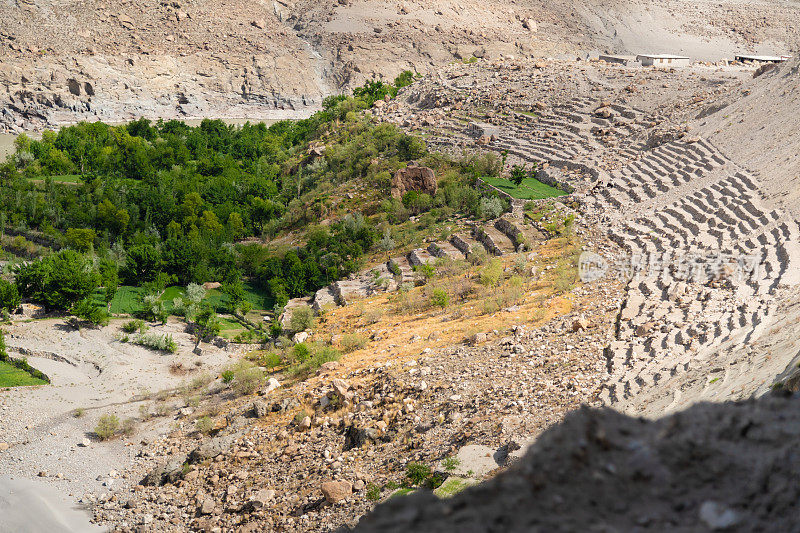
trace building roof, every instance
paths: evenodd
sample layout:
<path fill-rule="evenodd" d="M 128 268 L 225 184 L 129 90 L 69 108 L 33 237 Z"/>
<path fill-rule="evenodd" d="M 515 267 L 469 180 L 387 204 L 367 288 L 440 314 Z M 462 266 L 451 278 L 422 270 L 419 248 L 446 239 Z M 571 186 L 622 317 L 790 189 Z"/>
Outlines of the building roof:
<path fill-rule="evenodd" d="M 683 56 L 666 54 L 639 54 L 635 57 L 640 58 L 666 59 L 692 59 L 687 56 Z"/>
<path fill-rule="evenodd" d="M 793 56 L 785 55 L 776 56 L 760 55 L 745 55 L 741 54 L 735 56 L 735 59 L 739 61 L 748 61 L 771 62 L 782 62 L 788 60 Z"/>

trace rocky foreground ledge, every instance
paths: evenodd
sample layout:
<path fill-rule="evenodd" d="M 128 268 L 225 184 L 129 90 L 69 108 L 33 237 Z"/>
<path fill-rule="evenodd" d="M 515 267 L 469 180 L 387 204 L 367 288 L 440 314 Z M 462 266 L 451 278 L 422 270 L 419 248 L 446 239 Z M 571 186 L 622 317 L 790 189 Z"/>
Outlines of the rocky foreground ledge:
<path fill-rule="evenodd" d="M 490 481 L 467 490 L 450 499 L 441 500 L 428 491 L 391 499 L 362 519 L 355 529 L 358 533 L 402 531 L 470 532 L 505 531 L 796 531 L 800 497 L 800 456 L 796 451 L 800 443 L 800 400 L 796 398 L 771 398 L 728 404 L 699 404 L 683 412 L 654 421 L 627 417 L 611 410 L 582 409 L 567 416 L 564 422 L 545 432 L 517 464 Z"/>

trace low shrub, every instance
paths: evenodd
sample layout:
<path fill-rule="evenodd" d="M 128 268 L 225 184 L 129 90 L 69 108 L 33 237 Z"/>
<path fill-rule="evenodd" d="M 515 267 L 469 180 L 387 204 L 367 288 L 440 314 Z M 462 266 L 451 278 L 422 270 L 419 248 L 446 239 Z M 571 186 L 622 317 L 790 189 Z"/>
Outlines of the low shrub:
<path fill-rule="evenodd" d="M 441 485 L 443 479 L 438 475 L 432 472 L 430 466 L 419 463 L 412 462 L 407 465 L 406 476 L 404 484 L 408 487 L 424 487 L 434 489 Z"/>
<path fill-rule="evenodd" d="M 364 315 L 365 321 L 370 325 L 374 324 L 378 322 L 383 318 L 384 312 L 382 309 L 369 309 Z"/>
<path fill-rule="evenodd" d="M 379 501 L 381 493 L 380 487 L 372 483 L 369 483 L 366 488 L 366 496 L 368 500 L 373 501 Z"/>
<path fill-rule="evenodd" d="M 349 353 L 355 351 L 364 347 L 367 343 L 367 339 L 362 334 L 356 333 L 350 333 L 342 336 L 341 342 L 341 346 L 344 353 Z"/>
<path fill-rule="evenodd" d="M 209 434 L 213 430 L 215 425 L 213 420 L 208 416 L 203 417 L 199 418 L 195 421 L 195 428 L 199 433 L 204 434 Z"/>
<path fill-rule="evenodd" d="M 302 377 L 310 374 L 317 370 L 323 363 L 334 361 L 338 361 L 341 357 L 341 352 L 329 346 L 318 343 L 310 345 L 310 357 L 305 361 L 294 364 L 289 370 L 293 375 Z"/>
<path fill-rule="evenodd" d="M 130 436 L 134 434 L 136 429 L 136 420 L 132 418 L 127 418 L 122 421 L 120 431 L 121 435 Z"/>
<path fill-rule="evenodd" d="M 234 390 L 239 396 L 249 395 L 253 393 L 264 383 L 265 379 L 264 371 L 260 368 L 246 361 L 241 361 L 234 370 L 234 377 L 232 384 Z"/>
<path fill-rule="evenodd" d="M 100 440 L 107 440 L 113 437 L 120 427 L 120 422 L 117 416 L 112 414 L 105 414 L 100 417 L 94 431 Z"/>
<path fill-rule="evenodd" d="M 499 282 L 503 275 L 503 266 L 502 261 L 498 258 L 493 258 L 481 271 L 479 277 L 480 283 L 488 287 L 495 287 Z"/>
<path fill-rule="evenodd" d="M 499 197 L 484 197 L 481 198 L 478 210 L 481 217 L 488 219 L 494 219 L 499 217 L 505 210 L 504 202 Z"/>
<path fill-rule="evenodd" d="M 307 329 L 313 329 L 314 323 L 314 314 L 312 309 L 308 305 L 303 305 L 292 310 L 290 322 L 290 329 L 295 332 L 305 331 Z"/>
<path fill-rule="evenodd" d="M 135 319 L 136 320 L 131 320 L 122 325 L 122 330 L 126 333 L 131 334 L 136 332 L 143 333 L 146 331 L 147 327 L 143 320 Z"/>
<path fill-rule="evenodd" d="M 445 309 L 449 304 L 449 296 L 447 292 L 443 289 L 437 288 L 432 291 L 430 299 L 431 305 Z"/>
<path fill-rule="evenodd" d="M 153 349 L 173 353 L 177 352 L 177 344 L 174 340 L 172 334 L 145 333 L 141 333 L 132 338 L 133 343 Z"/>

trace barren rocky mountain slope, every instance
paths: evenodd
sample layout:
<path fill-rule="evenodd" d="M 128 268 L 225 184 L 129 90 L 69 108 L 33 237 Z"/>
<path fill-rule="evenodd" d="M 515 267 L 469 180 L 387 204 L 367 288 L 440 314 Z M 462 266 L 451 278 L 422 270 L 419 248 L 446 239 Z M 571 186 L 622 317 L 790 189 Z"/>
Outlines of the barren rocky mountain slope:
<path fill-rule="evenodd" d="M 587 210 L 604 214 L 607 233 L 632 254 L 642 254 L 647 268 L 629 282 L 614 342 L 607 349 L 609 373 L 600 398 L 614 408 L 655 417 L 705 400 L 719 401 L 760 397 L 772 388 L 790 396 L 798 392 L 798 245 L 800 238 L 795 208 L 797 167 L 790 146 L 796 151 L 794 118 L 797 102 L 795 91 L 798 64 L 796 60 L 730 92 L 733 103 L 708 117 L 702 110 L 683 132 L 673 131 L 672 139 L 651 139 L 643 151 L 622 149 L 631 159 L 620 166 L 596 165 L 602 176 L 583 198 Z M 561 425 L 542 434 L 518 467 L 449 501 L 422 494 L 390 501 L 362 521 L 357 531 L 400 531 L 571 530 L 591 526 L 605 530 L 664 529 L 689 531 L 795 529 L 796 499 L 786 491 L 797 465 L 789 451 L 797 434 L 793 417 L 797 399 L 762 399 L 739 404 L 701 404 L 653 423 L 607 411 L 584 411 L 570 415 Z M 730 275 L 693 279 L 675 268 L 654 271 L 666 254 L 673 267 L 685 255 L 718 259 L 718 251 L 757 257 L 758 273 L 737 281 Z M 619 128 L 636 115 L 612 101 L 584 107 Z M 549 145 L 518 144 L 521 156 L 536 157 L 564 140 Z M 574 104 L 566 109 L 576 124 L 586 122 Z"/>
<path fill-rule="evenodd" d="M 425 492 L 388 501 L 354 529 L 358 532 L 385 532 L 572 531 L 589 529 L 600 531 L 797 531 L 797 488 L 793 480 L 800 466 L 792 449 L 798 445 L 797 399 L 769 399 L 738 404 L 702 404 L 654 422 L 627 417 L 609 410 L 597 411 L 583 410 L 570 414 L 564 423 L 544 433 L 521 462 L 492 480 L 445 501 Z"/>
<path fill-rule="evenodd" d="M 528 0 L 521 2 L 391 2 L 385 1 L 274 2 L 115 0 L 90 5 L 80 1 L 6 0 L 0 6 L 0 94 L 2 131 L 16 131 L 84 120 L 122 121 L 135 117 L 247 117 L 253 119 L 297 115 L 319 105 L 322 97 L 349 89 L 372 77 L 392 77 L 404 69 L 426 73 L 474 54 L 495 59 L 500 54 L 517 57 L 573 56 L 599 50 L 635 53 L 645 51 L 688 53 L 700 59 L 731 58 L 737 51 L 784 52 L 796 46 L 800 16 L 796 2 L 647 2 L 586 0 L 579 2 Z"/>
<path fill-rule="evenodd" d="M 180 416 L 178 430 L 150 444 L 124 473 L 126 481 L 111 493 L 98 486 L 84 501 L 98 500 L 93 517 L 126 531 L 231 528 L 306 531 L 351 526 L 373 506 L 374 498 L 385 499 L 411 463 L 431 465 L 447 476 L 443 460 L 457 455 L 467 465 L 457 472 L 470 482 L 487 477 L 581 402 L 654 418 L 709 400 L 718 402 L 762 396 L 778 381 L 796 390 L 798 288 L 796 279 L 800 225 L 778 198 L 763 194 L 768 186 L 736 151 L 724 151 L 725 128 L 707 138 L 702 129 L 729 112 L 719 106 L 762 90 L 793 72 L 794 63 L 752 81 L 754 67 L 703 66 L 664 71 L 571 60 L 536 62 L 507 60 L 452 65 L 402 91 L 397 99 L 373 110 L 374 115 L 424 136 L 430 146 L 454 152 L 488 149 L 508 153 L 509 163 L 540 162 L 546 175 L 575 188 L 567 203 L 576 207 L 583 249 L 601 254 L 611 265 L 620 258 L 643 257 L 645 267 L 664 262 L 664 271 L 643 270 L 631 279 L 603 278 L 574 290 L 565 301 L 545 300 L 551 308 L 568 310 L 534 320 L 534 299 L 486 318 L 475 346 L 463 346 L 464 317 L 431 314 L 364 324 L 363 309 L 387 309 L 391 294 L 351 294 L 359 279 L 333 284 L 331 293 L 347 296 L 333 305 L 316 335 L 326 337 L 353 327 L 370 334 L 372 343 L 306 381 L 264 391 L 261 399 L 210 398 L 218 425 L 216 436 L 206 438 L 191 432 L 191 417 Z M 572 509 L 574 501 L 599 502 L 609 526 L 715 529 L 724 519 L 747 525 L 760 523 L 768 503 L 749 504 L 707 484 L 713 471 L 762 479 L 772 475 L 783 452 L 778 443 L 792 425 L 774 424 L 761 413 L 793 404 L 764 403 L 738 408 L 692 407 L 688 413 L 650 424 L 609 413 L 581 413 L 540 439 L 522 473 L 547 463 L 541 487 L 557 494 L 553 503 L 535 497 L 555 513 L 513 514 L 483 513 L 497 528 L 582 524 L 598 513 L 576 514 L 565 523 L 559 509 Z M 429 503 L 418 513 L 394 503 L 362 526 L 381 529 L 388 519 L 411 529 L 438 530 L 444 515 L 459 518 L 470 497 L 492 504 L 484 495 L 501 485 L 514 492 L 505 502 L 528 502 L 513 472 L 448 504 Z M 615 490 L 572 492 L 557 484 L 583 476 L 642 480 L 623 489 L 654 496 L 624 504 L 603 503 Z M 728 470 L 740 452 L 751 458 L 750 442 L 727 432 L 753 426 L 772 432 L 757 444 L 770 449 L 764 462 Z M 415 250 L 405 258 L 392 258 L 405 278 L 409 263 L 430 259 L 429 251 Z M 707 462 L 689 470 L 681 463 L 685 450 L 699 450 Z M 565 440 L 576 448 L 570 459 L 552 456 Z M 704 267 L 693 276 L 679 268 L 688 257 Z M 653 493 L 638 489 L 652 480 L 671 480 Z M 484 246 L 477 228 L 474 234 L 456 233 L 475 246 Z M 438 240 L 428 250 L 459 251 Z M 731 424 L 715 427 L 707 421 L 730 416 Z M 602 470 L 581 468 L 596 456 Z M 643 463 L 621 461 L 632 454 Z M 492 232 L 492 244 L 505 238 Z M 777 499 L 770 489 L 762 498 Z"/>
<path fill-rule="evenodd" d="M 800 321 L 800 221 L 798 60 L 753 78 L 755 67 L 710 62 L 681 69 L 652 69 L 584 60 L 590 50 L 681 52 L 711 60 L 743 50 L 771 53 L 795 50 L 800 20 L 799 2 L 565 2 L 374 2 L 370 1 L 243 3 L 113 1 L 99 5 L 34 0 L 0 5 L 1 128 L 14 130 L 88 119 L 200 116 L 257 118 L 308 111 L 326 95 L 406 68 L 429 74 L 368 113 L 422 136 L 430 148 L 458 154 L 491 150 L 506 156 L 508 164 L 539 164 L 542 175 L 574 190 L 566 199 L 583 250 L 599 254 L 612 269 L 606 276 L 563 294 L 548 292 L 546 259 L 555 245 L 518 207 L 504 219 L 469 225 L 455 220 L 453 233 L 321 290 L 310 301 L 328 309 L 313 335 L 326 342 L 354 331 L 369 338 L 368 344 L 305 380 L 284 379 L 250 395 L 236 396 L 217 374 L 235 354 L 214 349 L 209 383 L 151 396 L 139 434 L 110 443 L 81 442 L 100 411 L 119 402 L 126 415 L 150 399 L 138 390 L 150 381 L 155 389 L 179 384 L 164 362 L 113 341 L 117 328 L 56 336 L 57 321 L 13 325 L 8 346 L 56 374 L 52 387 L 3 395 L 2 467 L 18 476 L 36 475 L 93 508 L 93 520 L 121 531 L 322 531 L 353 526 L 404 479 L 410 463 L 429 465 L 446 477 L 445 460 L 458 456 L 465 463 L 455 472 L 469 483 L 492 477 L 540 436 L 522 465 L 454 499 L 438 501 L 425 494 L 395 499 L 359 526 L 365 530 L 572 529 L 599 522 L 608 529 L 701 530 L 794 526 L 782 520 L 797 510 L 790 477 L 797 475 L 795 401 L 775 399 L 721 406 L 695 404 L 761 397 L 775 387 L 797 393 Z M 538 268 L 519 303 L 487 315 L 452 312 L 398 313 L 394 290 L 413 278 L 412 267 L 441 255 L 463 260 L 475 248 L 498 255 L 508 270 Z M 605 410 L 566 414 L 583 404 L 650 418 L 679 413 L 652 423 Z M 529 231 L 532 250 L 518 250 L 507 225 Z M 59 407 L 30 419 L 26 404 L 31 398 Z M 392 279 L 381 291 L 367 291 L 375 272 Z M 615 266 L 640 268 L 636 276 L 612 279 Z M 71 409 L 88 406 L 90 422 L 69 416 Z M 191 367 L 190 339 L 183 333 L 183 361 Z M 200 418 L 214 422 L 206 433 L 196 430 Z M 373 322 L 365 317 L 373 308 L 386 313 Z M 99 368 L 115 382 L 96 381 Z M 62 365 L 46 357 L 68 354 Z"/>

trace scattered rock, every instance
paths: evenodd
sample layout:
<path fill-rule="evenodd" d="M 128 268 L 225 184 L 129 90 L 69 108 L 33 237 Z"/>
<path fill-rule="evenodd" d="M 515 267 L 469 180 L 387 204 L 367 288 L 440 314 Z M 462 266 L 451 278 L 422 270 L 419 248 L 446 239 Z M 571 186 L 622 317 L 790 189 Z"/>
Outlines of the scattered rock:
<path fill-rule="evenodd" d="M 572 332 L 576 332 L 585 330 L 589 328 L 590 324 L 589 320 L 585 318 L 579 318 L 574 321 L 572 325 Z"/>
<path fill-rule="evenodd" d="M 262 395 L 267 395 L 273 391 L 281 387 L 280 382 L 276 378 L 272 377 L 267 381 L 266 387 L 262 390 Z"/>
<path fill-rule="evenodd" d="M 267 404 L 267 403 L 262 400 L 256 400 L 253 404 L 252 408 L 254 415 L 258 418 L 263 418 L 267 416 L 271 412 L 271 408 Z"/>
<path fill-rule="evenodd" d="M 247 503 L 246 506 L 250 511 L 261 509 L 267 506 L 272 501 L 275 496 L 276 492 L 270 489 L 261 489 L 252 496 Z"/>
<path fill-rule="evenodd" d="M 353 486 L 348 481 L 329 481 L 322 483 L 320 488 L 325 499 L 328 503 L 335 504 L 347 498 L 352 494 Z"/>

